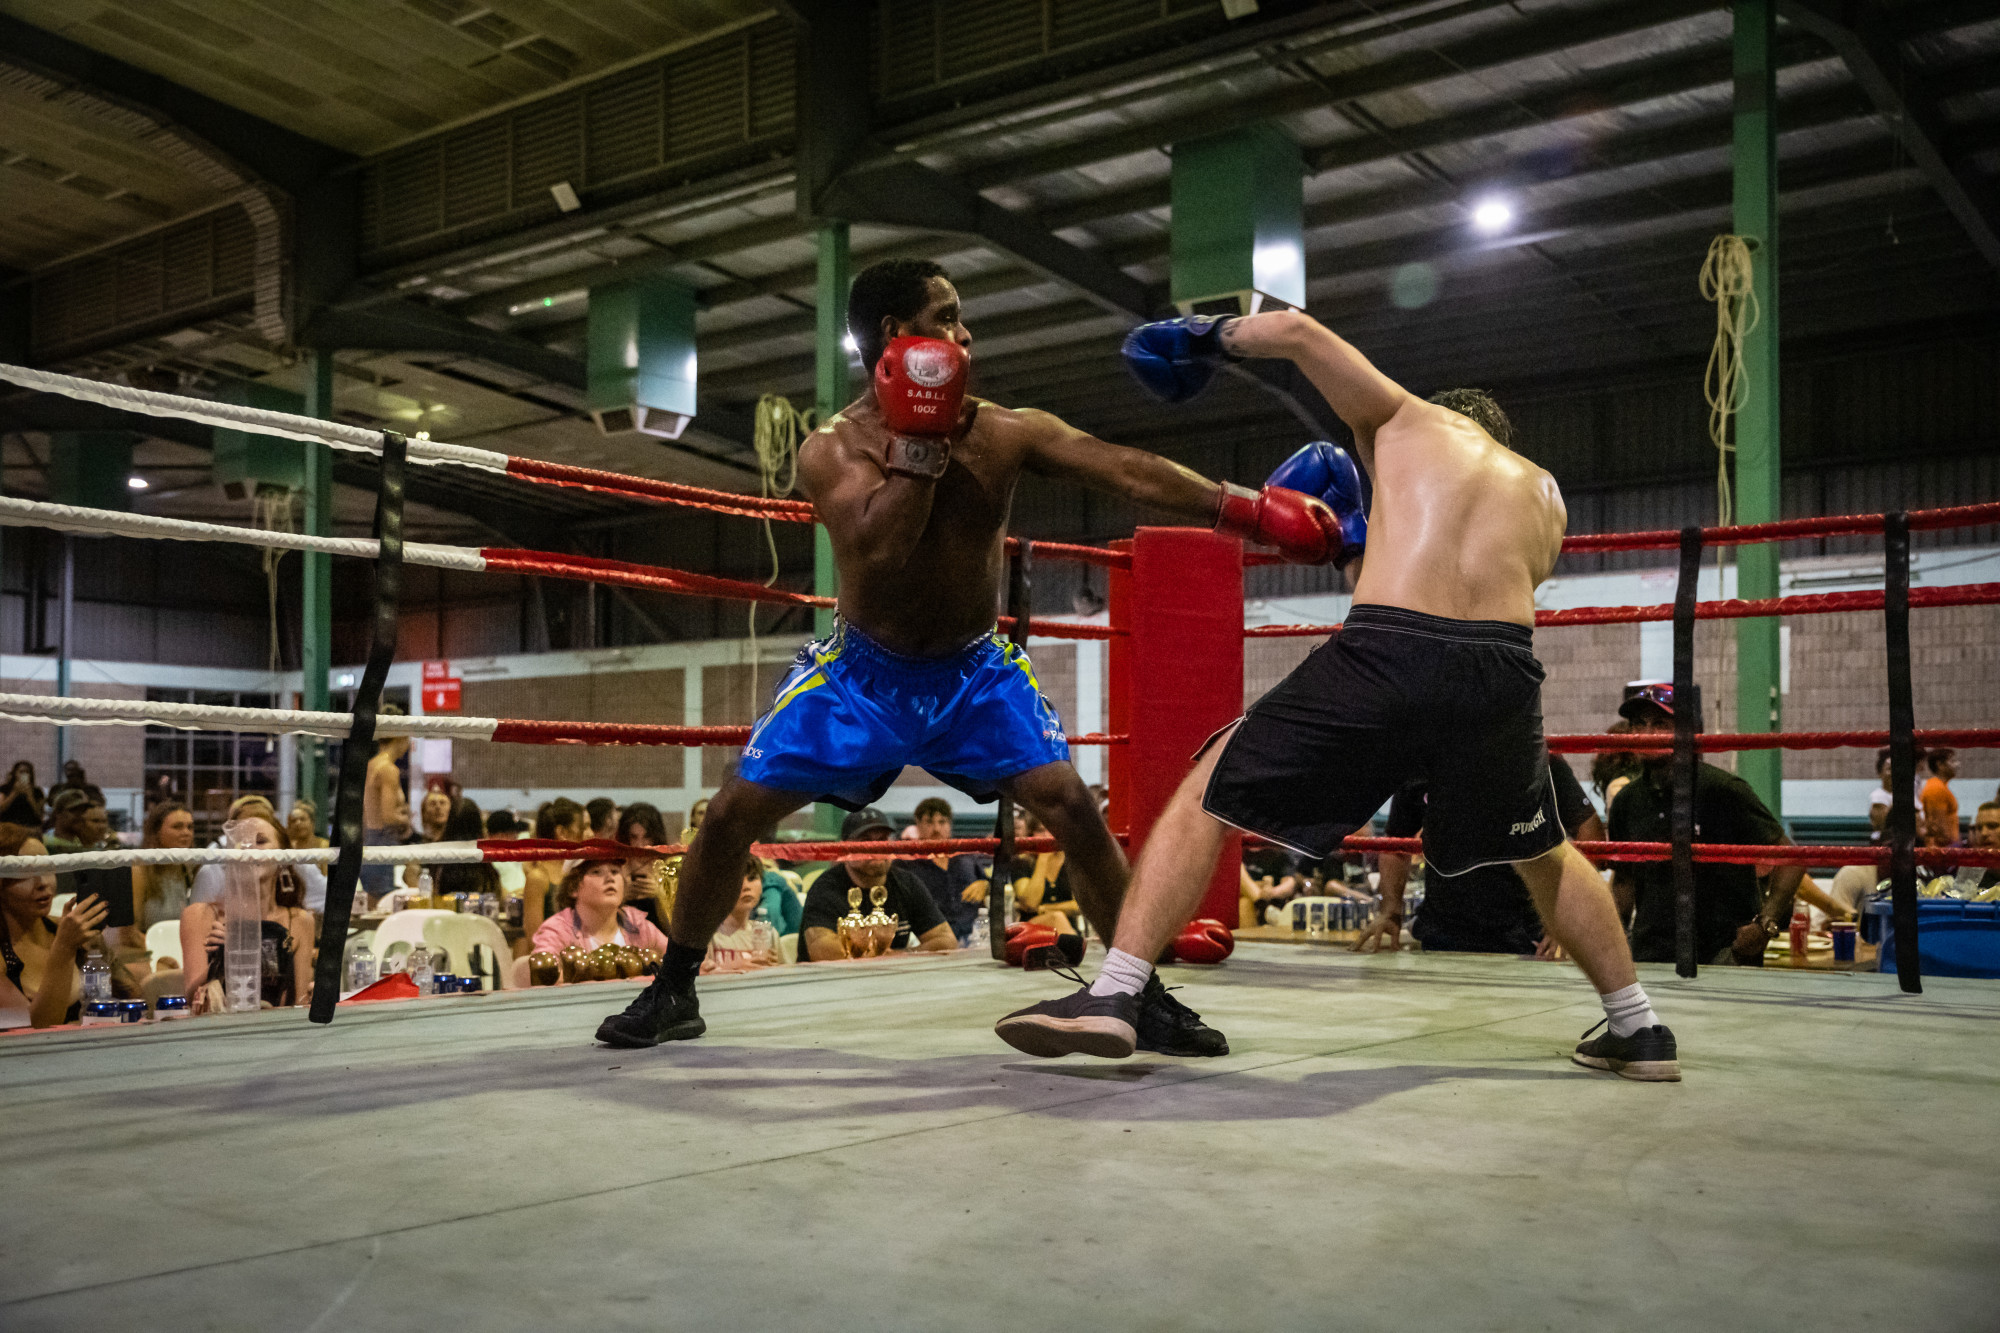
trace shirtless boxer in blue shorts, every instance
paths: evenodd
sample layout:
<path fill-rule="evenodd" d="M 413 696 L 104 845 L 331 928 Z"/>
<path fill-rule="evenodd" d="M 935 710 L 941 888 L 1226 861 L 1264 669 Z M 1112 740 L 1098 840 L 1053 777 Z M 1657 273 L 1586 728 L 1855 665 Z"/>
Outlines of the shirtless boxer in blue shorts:
<path fill-rule="evenodd" d="M 829 536 L 841 579 L 836 630 L 804 650 L 753 730 L 736 772 L 717 792 L 683 864 L 661 974 L 624 1012 L 603 1020 L 596 1037 L 612 1046 L 641 1047 L 703 1034 L 694 983 L 710 937 L 737 901 L 744 858 L 757 836 L 814 799 L 860 809 L 884 792 L 905 765 L 918 765 L 982 802 L 1004 793 L 1040 818 L 1064 849 L 1079 904 L 1102 938 L 1111 938 L 1130 871 L 1093 798 L 1071 766 L 1062 722 L 1040 692 L 1027 655 L 994 633 L 1014 485 L 1023 472 L 1071 481 L 1271 547 L 1302 564 L 1344 560 L 1362 541 L 1358 476 L 1325 469 L 1325 450 L 1313 453 L 1312 484 L 1346 514 L 1298 490 L 1220 485 L 1153 454 L 1105 443 L 1042 411 L 1014 409 L 964 395 L 970 344 L 957 293 L 937 264 L 902 259 L 869 267 L 852 284 L 849 324 L 872 376 L 871 389 L 813 434 L 800 451 L 800 480 Z M 1222 1054 L 1228 1044 L 1154 980 L 1136 1000 L 1138 1040 L 1148 1049 L 1180 1054 Z"/>

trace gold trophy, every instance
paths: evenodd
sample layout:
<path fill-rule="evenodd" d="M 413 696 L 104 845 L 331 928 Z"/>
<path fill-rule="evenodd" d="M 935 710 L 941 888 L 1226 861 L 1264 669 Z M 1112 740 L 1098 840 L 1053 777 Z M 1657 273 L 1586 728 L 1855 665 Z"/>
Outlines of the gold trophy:
<path fill-rule="evenodd" d="M 873 909 L 864 920 L 863 924 L 869 935 L 869 956 L 880 956 L 890 951 L 897 932 L 897 919 L 884 911 L 887 895 L 886 887 L 879 885 L 870 890 L 870 901 Z"/>
<path fill-rule="evenodd" d="M 864 934 L 865 920 L 860 910 L 862 891 L 858 885 L 848 890 L 850 911 L 838 921 L 837 933 L 844 955 L 849 958 L 864 956 L 869 952 L 867 938 Z"/>

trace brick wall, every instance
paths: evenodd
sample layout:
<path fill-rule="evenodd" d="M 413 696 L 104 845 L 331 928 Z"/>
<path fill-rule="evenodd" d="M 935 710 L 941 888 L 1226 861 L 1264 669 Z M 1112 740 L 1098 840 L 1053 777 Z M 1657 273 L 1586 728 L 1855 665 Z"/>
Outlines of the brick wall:
<path fill-rule="evenodd" d="M 91 781 L 102 787 L 139 787 L 143 785 L 144 728 L 133 726 L 79 726 L 71 729 L 72 755 L 83 764 Z M 45 789 L 61 776 L 56 764 L 56 728 L 47 723 L 0 720 L 0 763 L 9 768 L 21 758 L 34 764 L 38 783 Z M 76 683 L 72 692 L 75 697 L 108 699 L 143 700 L 147 692 L 141 687 L 96 683 Z M 56 694 L 52 681 L 0 680 L 0 692 L 50 696 Z"/>
<path fill-rule="evenodd" d="M 464 681 L 462 704 L 465 715 L 538 719 L 681 724 L 684 712 L 684 674 L 677 669 Z M 453 777 L 465 787 L 555 789 L 589 794 L 610 787 L 680 787 L 682 779 L 682 755 L 679 749 L 654 747 L 542 746 L 462 742 L 454 746 Z"/>

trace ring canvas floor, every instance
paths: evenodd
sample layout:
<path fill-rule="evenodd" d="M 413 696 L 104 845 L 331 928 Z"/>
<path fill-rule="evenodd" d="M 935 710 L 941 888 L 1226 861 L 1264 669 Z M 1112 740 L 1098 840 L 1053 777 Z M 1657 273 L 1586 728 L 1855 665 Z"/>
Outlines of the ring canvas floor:
<path fill-rule="evenodd" d="M 1974 1329 L 2000 1311 L 2000 983 L 1933 979 L 1920 998 L 1899 995 L 1893 977 L 1706 969 L 1691 983 L 1651 966 L 1641 976 L 1681 1041 L 1684 1083 L 1646 1086 L 1573 1067 L 1566 1054 L 1600 1009 L 1570 966 L 1458 954 L 1359 958 L 1329 949 L 1246 944 L 1220 969 L 1168 969 L 1166 978 L 1232 1040 L 1228 1058 L 1033 1061 L 992 1037 L 993 1019 L 1067 984 L 965 955 L 805 968 L 703 984 L 706 1039 L 647 1051 L 607 1051 L 588 1039 L 599 1016 L 624 1004 L 630 983 L 357 1007 L 318 1029 L 298 1011 L 0 1040 L 6 1208 L 0 1211 L 0 1327 L 232 1329 L 1321 1329 Z"/>

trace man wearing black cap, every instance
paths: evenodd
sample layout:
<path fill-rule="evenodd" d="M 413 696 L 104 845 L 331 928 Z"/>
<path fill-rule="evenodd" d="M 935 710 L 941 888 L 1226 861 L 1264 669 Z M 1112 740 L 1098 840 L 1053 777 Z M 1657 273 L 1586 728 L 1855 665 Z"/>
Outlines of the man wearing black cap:
<path fill-rule="evenodd" d="M 807 893 L 801 916 L 799 962 L 840 960 L 846 956 L 838 936 L 838 921 L 850 911 L 849 890 L 862 889 L 862 911 L 872 910 L 868 892 L 879 885 L 887 889 L 883 911 L 898 919 L 907 930 L 897 932 L 896 947 L 907 947 L 911 935 L 918 951 L 941 952 L 956 949 L 957 943 L 952 927 L 942 916 L 926 887 L 905 869 L 886 857 L 838 862 L 823 872 Z M 870 807 L 849 814 L 842 825 L 842 842 L 889 840 L 894 831 L 882 812 Z"/>
<path fill-rule="evenodd" d="M 1761 966 L 1766 942 L 1789 929 L 1794 898 L 1805 870 L 1800 864 L 1775 866 L 1761 894 L 1755 866 L 1696 863 L 1695 872 L 1696 957 L 1700 962 Z M 1695 841 L 1726 844 L 1789 845 L 1792 839 L 1746 781 L 1712 764 L 1698 762 L 1695 783 Z M 1620 864 L 1614 869 L 1613 894 L 1621 914 L 1631 920 L 1630 938 L 1635 962 L 1675 961 L 1675 895 L 1671 862 Z M 1670 753 L 1649 754 L 1642 773 L 1617 794 L 1608 815 L 1609 838 L 1614 841 L 1670 841 L 1673 799 Z M 1672 731 L 1676 706 L 1672 684 L 1661 682 L 1636 682 L 1628 686 L 1619 711 L 1640 732 Z M 1691 701 L 1697 730 L 1701 729 L 1699 694 Z"/>

